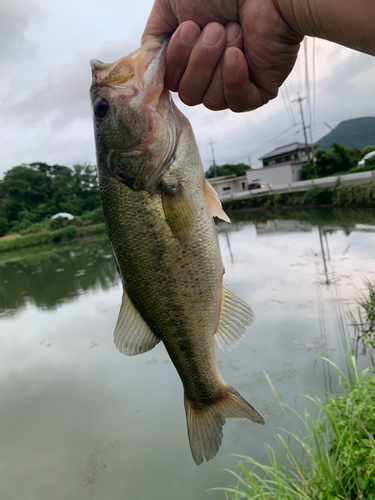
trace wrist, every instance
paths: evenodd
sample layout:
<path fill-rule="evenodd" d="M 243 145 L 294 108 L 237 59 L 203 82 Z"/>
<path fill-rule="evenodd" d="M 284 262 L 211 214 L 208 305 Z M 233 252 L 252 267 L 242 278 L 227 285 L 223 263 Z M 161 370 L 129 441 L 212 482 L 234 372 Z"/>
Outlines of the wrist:
<path fill-rule="evenodd" d="M 302 36 L 308 35 L 328 40 L 375 56 L 375 36 L 373 26 L 373 0 L 336 0 L 332 1 L 322 0 L 272 0 L 282 17 L 292 30 Z"/>
<path fill-rule="evenodd" d="M 320 36 L 315 32 L 318 31 L 312 10 L 312 6 L 310 0 L 272 0 L 276 8 L 281 16 L 287 24 L 294 32 L 303 37 L 307 35 L 312 36 Z"/>

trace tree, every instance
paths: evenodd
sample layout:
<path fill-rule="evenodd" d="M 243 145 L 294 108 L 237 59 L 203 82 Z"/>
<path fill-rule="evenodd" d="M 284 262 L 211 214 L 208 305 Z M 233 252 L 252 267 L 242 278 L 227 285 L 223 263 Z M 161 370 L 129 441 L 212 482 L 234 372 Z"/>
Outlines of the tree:
<path fill-rule="evenodd" d="M 368 145 L 370 146 L 366 146 L 363 150 L 362 148 L 361 155 L 364 156 L 369 153 L 373 151 L 375 151 L 375 145 Z"/>
<path fill-rule="evenodd" d="M 2 216 L 0 216 L 0 237 L 1 237 L 7 233 L 9 226 L 8 222 L 6 218 Z"/>
<path fill-rule="evenodd" d="M 39 203 L 44 202 L 51 196 L 51 185 L 50 180 L 44 172 L 34 170 L 25 166 L 17 166 L 6 172 L 4 177 L 0 184 L 0 196 L 3 202 L 4 209 L 4 213 L 8 221 L 17 220 L 19 212 L 25 210 L 31 210 L 36 207 Z"/>
<path fill-rule="evenodd" d="M 336 143 L 332 143 L 332 152 L 328 152 L 324 150 L 317 150 L 315 158 L 315 167 L 313 161 L 311 161 L 304 165 L 301 170 L 301 178 L 302 180 L 315 178 L 315 168 L 316 166 L 316 171 L 317 177 L 323 177 L 345 172 L 356 166 L 361 156 L 361 152 L 356 148 L 351 149 Z"/>
<path fill-rule="evenodd" d="M 90 211 L 100 207 L 100 196 L 95 167 L 87 164 L 75 164 L 73 169 L 60 165 L 49 165 L 43 162 L 36 162 L 29 165 L 16 166 L 6 172 L 4 178 L 0 183 L 0 216 L 7 220 L 7 225 L 2 222 L 0 232 L 4 233 L 9 227 L 24 227 L 47 218 L 61 211 L 79 215 L 86 211 Z"/>
<path fill-rule="evenodd" d="M 240 164 L 227 164 L 220 166 L 216 166 L 216 170 L 217 176 L 240 176 L 245 175 L 245 171 L 251 168 L 247 165 L 242 163 Z M 210 178 L 215 177 L 215 168 L 212 164 L 205 174 L 206 178 Z"/>
<path fill-rule="evenodd" d="M 73 193 L 78 197 L 83 200 L 83 211 L 92 210 L 100 206 L 101 202 L 99 189 L 96 172 L 96 168 L 89 164 L 75 164 L 73 167 Z"/>

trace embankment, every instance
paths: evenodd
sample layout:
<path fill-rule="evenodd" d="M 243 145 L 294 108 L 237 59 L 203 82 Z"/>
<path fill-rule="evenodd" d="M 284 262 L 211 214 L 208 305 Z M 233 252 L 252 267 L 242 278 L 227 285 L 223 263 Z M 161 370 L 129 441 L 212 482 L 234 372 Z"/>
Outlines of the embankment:
<path fill-rule="evenodd" d="M 222 203 L 225 211 L 234 211 L 243 209 L 264 210 L 287 208 L 292 208 L 314 206 L 351 207 L 363 207 L 368 208 L 375 207 L 375 181 L 356 184 L 337 184 L 331 187 L 324 187 L 316 186 L 305 192 L 288 193 L 262 196 L 249 198 L 241 200 L 226 200 Z"/>

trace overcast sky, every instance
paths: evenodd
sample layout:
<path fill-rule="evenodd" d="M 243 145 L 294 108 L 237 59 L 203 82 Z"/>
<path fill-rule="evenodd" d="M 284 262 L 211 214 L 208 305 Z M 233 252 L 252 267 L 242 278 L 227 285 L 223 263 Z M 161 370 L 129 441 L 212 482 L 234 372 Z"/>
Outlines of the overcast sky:
<path fill-rule="evenodd" d="M 0 175 L 15 165 L 37 161 L 71 166 L 75 163 L 89 162 L 95 165 L 95 156 L 92 121 L 89 97 L 90 73 L 89 60 L 95 58 L 107 62 L 112 62 L 137 48 L 153 1 L 146 0 L 137 2 L 126 0 L 66 0 L 62 2 L 54 0 L 1 0 L 0 5 L 0 65 L 1 83 L 0 106 L 1 148 Z M 216 164 L 250 162 L 254 168 L 260 166 L 259 158 L 276 147 L 296 141 L 304 141 L 298 103 L 292 103 L 299 93 L 303 97 L 307 95 L 305 50 L 301 50 L 296 66 L 278 98 L 262 108 L 249 113 L 235 114 L 230 111 L 212 112 L 201 106 L 189 108 L 176 99 L 178 105 L 190 120 L 194 129 L 205 169 L 212 163 L 210 140 L 214 141 Z M 310 106 L 304 100 L 304 110 L 315 141 L 330 131 L 326 124 L 334 128 L 342 120 L 365 116 L 375 116 L 375 58 L 323 41 L 309 38 L 307 42 Z"/>

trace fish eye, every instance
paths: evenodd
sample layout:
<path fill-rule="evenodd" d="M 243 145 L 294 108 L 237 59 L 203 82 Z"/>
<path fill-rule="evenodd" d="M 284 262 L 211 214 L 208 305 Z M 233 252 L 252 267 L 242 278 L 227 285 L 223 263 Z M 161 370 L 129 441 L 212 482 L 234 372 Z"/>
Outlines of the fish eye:
<path fill-rule="evenodd" d="M 109 106 L 107 102 L 103 99 L 98 99 L 94 104 L 93 109 L 95 117 L 99 118 L 103 118 L 107 113 L 109 109 Z"/>

